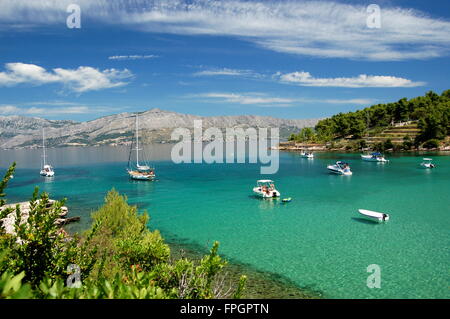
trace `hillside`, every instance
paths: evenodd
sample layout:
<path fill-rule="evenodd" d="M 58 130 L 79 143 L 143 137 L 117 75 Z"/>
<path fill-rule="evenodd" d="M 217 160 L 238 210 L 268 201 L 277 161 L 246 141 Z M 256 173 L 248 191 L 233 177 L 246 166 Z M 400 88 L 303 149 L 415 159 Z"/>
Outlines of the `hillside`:
<path fill-rule="evenodd" d="M 42 133 L 42 128 L 45 128 L 46 142 L 50 147 L 71 146 L 75 145 L 84 146 L 112 144 L 126 144 L 130 142 L 134 134 L 135 122 L 135 113 L 121 113 L 85 122 L 61 121 L 53 121 L 37 118 L 18 116 L 0 116 L 0 149 L 31 147 L 37 147 L 41 145 Z M 232 128 L 241 127 L 280 127 L 280 138 L 286 138 L 292 133 L 304 127 L 312 127 L 319 121 L 314 119 L 298 120 L 292 120 L 261 116 L 250 115 L 206 117 L 177 113 L 154 108 L 139 114 L 140 132 L 144 143 L 157 142 L 170 142 L 170 136 L 173 130 L 178 127 L 193 128 L 193 120 L 203 120 L 203 128 L 216 127 L 223 129 L 228 127 Z"/>
<path fill-rule="evenodd" d="M 408 124 L 389 127 L 381 132 L 377 134 L 378 133 L 372 133 L 373 135 L 366 136 L 364 139 L 369 146 L 373 145 L 377 143 L 384 143 L 389 140 L 393 143 L 404 143 L 405 137 L 409 137 L 413 142 L 421 132 L 419 127 L 418 127 L 417 123 L 408 123 Z"/>
<path fill-rule="evenodd" d="M 431 91 L 424 95 L 409 100 L 405 98 L 393 103 L 379 104 L 354 112 L 340 113 L 318 122 L 314 129 L 304 128 L 299 133 L 290 135 L 290 141 L 304 144 L 311 143 L 322 144 L 330 148 L 354 150 L 368 148 L 381 151 L 390 149 L 397 150 L 406 150 L 428 148 L 448 148 L 450 133 L 450 89 L 439 95 Z"/>

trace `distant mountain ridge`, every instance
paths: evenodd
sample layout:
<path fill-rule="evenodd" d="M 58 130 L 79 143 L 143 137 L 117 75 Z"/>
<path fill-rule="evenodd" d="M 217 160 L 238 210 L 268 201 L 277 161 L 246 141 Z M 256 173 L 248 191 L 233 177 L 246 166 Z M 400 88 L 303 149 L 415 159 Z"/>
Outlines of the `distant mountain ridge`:
<path fill-rule="evenodd" d="M 31 148 L 40 146 L 42 138 L 42 128 L 45 128 L 46 144 L 51 147 L 66 146 L 86 146 L 128 144 L 134 135 L 135 123 L 135 113 L 121 113 L 83 122 L 77 122 L 66 120 L 48 120 L 40 118 L 20 116 L 0 116 L 0 148 L 4 149 L 17 148 Z M 280 127 L 280 138 L 286 138 L 290 133 L 295 132 L 304 127 L 314 127 L 319 119 L 285 119 L 263 116 L 250 115 L 228 116 L 214 116 L 208 117 L 177 113 L 154 108 L 147 111 L 139 113 L 140 133 L 144 143 L 157 142 L 170 142 L 170 136 L 173 130 L 178 127 L 193 128 L 194 120 L 202 120 L 204 129 L 211 127 L 223 128 L 274 127 Z"/>

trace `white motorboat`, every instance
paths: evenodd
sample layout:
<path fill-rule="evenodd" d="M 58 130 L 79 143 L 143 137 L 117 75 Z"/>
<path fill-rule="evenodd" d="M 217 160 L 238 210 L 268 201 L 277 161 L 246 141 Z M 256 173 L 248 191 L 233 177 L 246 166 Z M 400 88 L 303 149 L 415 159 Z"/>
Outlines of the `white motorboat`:
<path fill-rule="evenodd" d="M 56 174 L 55 173 L 52 166 L 48 164 L 47 165 L 46 158 L 45 139 L 45 133 L 43 128 L 43 152 L 42 159 L 43 157 L 42 166 L 40 171 L 40 175 L 46 177 L 52 177 Z"/>
<path fill-rule="evenodd" d="M 423 168 L 429 169 L 434 168 L 435 168 L 435 164 L 432 163 L 432 159 L 430 158 L 423 158 L 423 162 L 419 165 Z"/>
<path fill-rule="evenodd" d="M 382 154 L 377 152 L 376 152 L 369 154 L 365 155 L 363 154 L 361 155 L 361 159 L 365 161 L 376 162 L 381 162 L 383 163 L 388 162 Z"/>
<path fill-rule="evenodd" d="M 258 180 L 257 183 L 256 187 L 253 188 L 253 192 L 257 195 L 263 198 L 275 198 L 280 197 L 280 192 L 276 189 L 273 181 L 271 180 Z"/>
<path fill-rule="evenodd" d="M 314 158 L 314 156 L 312 152 L 304 151 L 303 150 L 300 154 L 300 155 L 302 158 L 306 158 L 310 159 Z"/>
<path fill-rule="evenodd" d="M 154 180 L 156 176 L 155 173 L 155 169 L 147 164 L 141 165 L 139 161 L 139 153 L 142 149 L 139 148 L 139 134 L 138 136 L 139 129 L 138 116 L 136 113 L 136 131 L 135 138 L 136 148 L 134 149 L 136 152 L 136 164 L 134 167 L 131 162 L 131 158 L 133 150 L 133 144 L 130 150 L 130 153 L 127 171 L 131 179 L 136 180 L 150 181 Z"/>
<path fill-rule="evenodd" d="M 341 175 L 352 175 L 352 172 L 350 168 L 349 164 L 341 161 L 339 161 L 335 163 L 337 164 L 332 165 L 328 165 L 327 168 L 330 172 Z"/>
<path fill-rule="evenodd" d="M 362 209 L 358 209 L 359 213 L 368 219 L 373 220 L 380 222 L 386 221 L 389 220 L 389 214 L 378 212 Z"/>

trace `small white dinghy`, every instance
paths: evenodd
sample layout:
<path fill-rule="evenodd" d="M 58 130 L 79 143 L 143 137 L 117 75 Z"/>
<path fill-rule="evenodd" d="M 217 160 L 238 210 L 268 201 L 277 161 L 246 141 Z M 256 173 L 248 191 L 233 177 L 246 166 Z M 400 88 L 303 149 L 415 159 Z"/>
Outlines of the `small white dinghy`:
<path fill-rule="evenodd" d="M 432 163 L 432 159 L 430 158 L 423 158 L 423 162 L 419 165 L 423 168 L 430 169 L 435 168 L 435 164 Z"/>
<path fill-rule="evenodd" d="M 385 213 L 382 213 L 368 210 L 362 209 L 358 209 L 359 213 L 365 217 L 371 220 L 375 220 L 376 221 L 381 222 L 389 220 L 389 215 Z"/>

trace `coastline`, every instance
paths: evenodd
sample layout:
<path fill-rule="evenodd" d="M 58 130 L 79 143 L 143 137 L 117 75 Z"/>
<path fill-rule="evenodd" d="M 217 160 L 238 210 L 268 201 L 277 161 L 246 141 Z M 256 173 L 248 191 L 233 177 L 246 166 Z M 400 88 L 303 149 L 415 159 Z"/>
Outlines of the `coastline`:
<path fill-rule="evenodd" d="M 301 143 L 281 142 L 278 146 L 271 148 L 279 151 L 294 152 L 299 152 L 307 150 L 313 152 L 334 152 L 353 153 L 358 154 L 367 150 L 362 150 L 346 149 L 345 147 L 337 148 L 329 148 L 324 144 L 311 144 Z M 426 149 L 425 148 L 406 150 L 397 151 L 393 150 L 385 150 L 384 153 L 394 154 L 409 153 L 437 152 L 446 152 L 450 153 L 450 147 L 446 147 L 442 148 Z"/>

